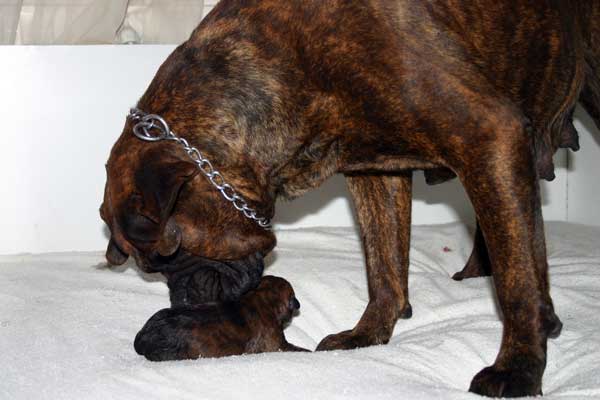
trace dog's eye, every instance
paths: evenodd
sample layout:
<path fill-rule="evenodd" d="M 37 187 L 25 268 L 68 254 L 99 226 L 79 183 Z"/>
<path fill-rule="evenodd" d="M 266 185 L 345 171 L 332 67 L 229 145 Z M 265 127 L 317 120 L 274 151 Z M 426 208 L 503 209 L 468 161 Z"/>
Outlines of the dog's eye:
<path fill-rule="evenodd" d="M 127 237 L 133 241 L 144 243 L 157 241 L 159 237 L 159 224 L 147 216 L 137 213 L 124 215 L 122 226 L 123 226 L 123 230 Z"/>

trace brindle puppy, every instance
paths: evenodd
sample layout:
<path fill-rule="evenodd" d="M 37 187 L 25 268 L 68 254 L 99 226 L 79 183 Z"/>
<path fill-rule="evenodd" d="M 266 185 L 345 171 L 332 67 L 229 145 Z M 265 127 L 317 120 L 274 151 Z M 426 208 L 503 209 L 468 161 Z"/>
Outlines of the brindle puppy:
<path fill-rule="evenodd" d="M 185 42 L 166 60 L 137 106 L 145 112 L 161 115 L 177 133 L 199 149 L 261 216 L 272 217 L 277 197 L 293 198 L 318 185 L 334 173 L 344 173 L 357 211 L 366 258 L 370 301 L 355 329 L 326 337 L 317 348 L 321 350 L 359 347 L 388 342 L 398 317 L 409 316 L 408 283 L 412 170 L 424 169 L 438 179 L 458 176 L 473 204 L 488 249 L 504 324 L 502 344 L 496 361 L 476 375 L 469 390 L 489 396 L 540 395 L 546 360 L 546 342 L 560 325 L 549 292 L 545 243 L 538 178 L 552 176 L 552 155 L 579 96 L 595 111 L 600 110 L 600 79 L 596 54 L 598 39 L 592 23 L 600 8 L 600 1 L 462 0 L 222 0 Z M 132 254 L 141 267 L 151 271 L 168 257 L 168 270 L 176 271 L 181 254 L 200 271 L 223 271 L 225 278 L 188 281 L 198 294 L 209 288 L 206 298 L 234 298 L 256 285 L 256 254 L 262 257 L 276 245 L 273 232 L 261 228 L 224 200 L 175 141 L 148 143 L 131 134 L 136 121 L 130 118 L 110 155 L 102 216 L 113 232 L 106 258 L 117 265 Z M 202 268 L 207 259 L 221 267 Z"/>
<path fill-rule="evenodd" d="M 286 324 L 290 322 L 293 315 L 301 307 L 290 284 L 284 279 L 272 276 L 265 276 L 262 280 L 258 288 L 244 295 L 238 302 L 216 303 L 163 309 L 152 316 L 135 338 L 134 346 L 137 353 L 152 361 L 159 361 L 221 357 L 234 355 L 281 351 L 308 351 L 287 342 L 283 332 Z"/>

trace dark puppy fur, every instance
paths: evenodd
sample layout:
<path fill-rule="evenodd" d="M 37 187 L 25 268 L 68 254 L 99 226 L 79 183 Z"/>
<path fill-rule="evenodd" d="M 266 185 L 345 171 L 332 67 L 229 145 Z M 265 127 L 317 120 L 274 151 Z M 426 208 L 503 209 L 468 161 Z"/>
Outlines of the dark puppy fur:
<path fill-rule="evenodd" d="M 221 357 L 234 355 L 282 351 L 307 351 L 291 344 L 286 341 L 283 331 L 300 305 L 290 284 L 284 279 L 265 275 L 258 288 L 246 294 L 238 301 L 169 308 L 161 310 L 152 316 L 136 336 L 134 346 L 137 353 L 152 361 L 159 361 Z"/>
<path fill-rule="evenodd" d="M 317 186 L 334 173 L 345 174 L 357 214 L 365 252 L 370 301 L 356 328 L 326 337 L 318 346 L 320 350 L 353 348 L 388 342 L 398 318 L 409 316 L 408 281 L 412 170 L 425 169 L 431 183 L 458 176 L 475 208 L 488 251 L 504 325 L 501 349 L 493 365 L 482 370 L 472 381 L 471 391 L 490 396 L 539 395 L 546 362 L 546 342 L 559 326 L 549 291 L 545 242 L 538 179 L 553 177 L 552 153 L 560 146 L 576 147 L 576 139 L 569 125 L 572 111 L 578 99 L 598 118 L 600 86 L 597 52 L 598 35 L 594 27 L 600 7 L 599 0 L 511 1 L 485 0 L 222 0 L 191 35 L 162 65 L 137 107 L 165 118 L 174 130 L 202 152 L 261 216 L 272 217 L 277 197 L 293 198 Z M 155 271 L 162 257 L 172 258 L 168 270 L 178 270 L 178 254 L 185 254 L 199 270 L 229 274 L 204 294 L 209 278 L 187 282 L 202 299 L 235 297 L 257 285 L 254 255 L 263 256 L 275 246 L 274 233 L 261 228 L 224 201 L 175 142 L 145 143 L 132 135 L 133 121 L 128 120 L 108 160 L 105 199 L 100 211 L 112 234 L 106 258 L 117 265 L 131 254 L 142 268 Z M 210 259 L 218 268 L 200 268 Z M 236 264 L 232 273 L 226 263 Z"/>

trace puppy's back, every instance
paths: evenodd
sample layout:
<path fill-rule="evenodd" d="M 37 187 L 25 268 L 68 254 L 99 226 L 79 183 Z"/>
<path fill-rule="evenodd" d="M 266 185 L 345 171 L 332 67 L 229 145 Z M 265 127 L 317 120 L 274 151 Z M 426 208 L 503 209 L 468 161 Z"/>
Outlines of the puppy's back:
<path fill-rule="evenodd" d="M 248 325 L 240 311 L 240 306 L 236 303 L 226 303 L 224 304 L 208 304 L 190 307 L 183 307 L 161 310 L 152 316 L 136 336 L 134 343 L 134 347 L 137 353 L 152 361 L 165 361 L 170 360 L 193 359 L 201 357 L 220 357 L 230 355 L 242 354 L 250 338 Z"/>

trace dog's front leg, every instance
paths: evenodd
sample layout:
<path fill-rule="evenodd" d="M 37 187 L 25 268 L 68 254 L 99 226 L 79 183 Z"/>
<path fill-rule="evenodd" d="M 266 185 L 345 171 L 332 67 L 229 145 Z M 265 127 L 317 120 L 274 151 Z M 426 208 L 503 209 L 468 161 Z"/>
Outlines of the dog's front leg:
<path fill-rule="evenodd" d="M 409 318 L 412 314 L 411 306 L 408 300 L 408 274 L 410 239 L 412 187 L 412 171 L 395 175 L 357 175 L 347 176 L 347 182 L 355 207 L 360 228 L 366 261 L 369 293 L 369 303 L 359 322 L 354 329 L 327 336 L 320 343 L 316 350 L 348 349 L 386 343 L 390 340 L 397 318 Z"/>

